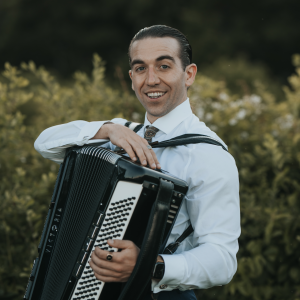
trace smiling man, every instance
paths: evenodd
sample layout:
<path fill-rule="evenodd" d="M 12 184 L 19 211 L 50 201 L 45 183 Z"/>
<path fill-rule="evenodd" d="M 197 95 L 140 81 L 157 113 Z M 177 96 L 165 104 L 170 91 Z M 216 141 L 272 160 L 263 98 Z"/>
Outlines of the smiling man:
<path fill-rule="evenodd" d="M 193 82 L 196 74 L 197 68 L 195 64 L 191 64 L 185 65 L 179 55 L 181 53 L 180 45 L 177 40 L 171 37 L 166 37 L 162 38 L 150 38 L 134 39 L 129 49 L 131 71 L 128 72 L 132 80 L 132 87 L 141 103 L 147 111 L 148 122 L 152 123 L 158 118 L 164 116 L 187 99 L 187 89 Z"/>
<path fill-rule="evenodd" d="M 153 293 L 148 295 L 148 299 L 196 299 L 193 289 L 205 289 L 213 286 L 226 284 L 231 280 L 237 269 L 236 254 L 238 250 L 238 238 L 240 234 L 239 190 L 238 175 L 234 160 L 230 154 L 218 146 L 206 144 L 193 144 L 168 148 L 150 149 L 148 142 L 167 140 L 183 134 L 195 133 L 210 136 L 226 146 L 223 141 L 192 113 L 187 93 L 188 89 L 194 81 L 197 70 L 196 65 L 192 63 L 192 49 L 186 37 L 176 29 L 161 24 L 140 30 L 133 38 L 129 47 L 129 60 L 131 69 L 129 73 L 136 96 L 146 110 L 144 125 L 137 133 L 126 127 L 127 120 L 117 119 L 94 122 L 77 121 L 52 127 L 44 131 L 35 142 L 35 148 L 45 157 L 59 163 L 63 161 L 66 148 L 75 145 L 97 142 L 108 138 L 107 148 L 114 150 L 116 146 L 124 149 L 132 160 L 136 161 L 138 157 L 142 165 L 148 165 L 152 168 L 163 169 L 188 182 L 189 189 L 169 239 L 168 243 L 174 242 L 191 224 L 195 232 L 184 240 L 173 255 L 159 255 L 156 265 L 162 268 L 162 272 L 153 274 L 152 287 Z M 134 267 L 140 250 L 132 241 L 110 240 L 109 245 L 123 250 L 114 254 L 111 260 L 107 259 L 109 252 L 98 248 L 93 252 L 90 264 L 97 278 L 105 282 L 126 282 Z"/>

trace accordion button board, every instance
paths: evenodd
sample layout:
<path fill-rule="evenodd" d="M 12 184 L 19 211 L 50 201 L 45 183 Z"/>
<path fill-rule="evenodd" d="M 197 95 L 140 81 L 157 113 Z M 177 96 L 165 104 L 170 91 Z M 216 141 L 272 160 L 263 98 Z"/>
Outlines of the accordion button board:
<path fill-rule="evenodd" d="M 103 222 L 100 228 L 99 232 L 94 241 L 91 240 L 91 243 L 94 243 L 91 253 L 95 250 L 95 246 L 113 253 L 119 250 L 116 248 L 110 247 L 107 243 L 107 239 L 123 239 L 125 233 L 131 217 L 133 213 L 143 188 L 143 185 L 129 182 L 120 181 L 117 185 L 109 205 L 106 211 L 106 214 Z M 98 299 L 100 295 L 105 283 L 99 280 L 95 277 L 94 273 L 89 264 L 89 260 L 87 260 L 71 298 L 73 300 L 85 299 L 88 300 Z M 88 243 L 87 248 L 89 248 L 90 243 Z"/>

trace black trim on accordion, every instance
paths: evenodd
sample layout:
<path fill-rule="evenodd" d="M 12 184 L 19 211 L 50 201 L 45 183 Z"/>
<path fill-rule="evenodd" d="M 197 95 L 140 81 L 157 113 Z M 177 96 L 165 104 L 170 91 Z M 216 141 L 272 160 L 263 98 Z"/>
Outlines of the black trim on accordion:
<path fill-rule="evenodd" d="M 186 182 L 165 173 L 144 167 L 107 149 L 92 145 L 86 145 L 81 147 L 77 146 L 68 150 L 64 161 L 60 168 L 40 242 L 38 248 L 39 256 L 35 261 L 24 298 L 28 300 L 71 300 L 84 299 L 88 300 L 123 299 L 139 299 L 143 294 L 150 280 L 157 255 L 163 251 L 188 188 Z M 112 252 L 119 250 L 111 247 L 105 242 L 110 238 L 117 238 L 131 240 L 141 249 L 136 266 L 131 276 L 126 284 L 118 283 L 103 283 L 96 279 L 88 263 L 91 253 L 96 246 Z"/>

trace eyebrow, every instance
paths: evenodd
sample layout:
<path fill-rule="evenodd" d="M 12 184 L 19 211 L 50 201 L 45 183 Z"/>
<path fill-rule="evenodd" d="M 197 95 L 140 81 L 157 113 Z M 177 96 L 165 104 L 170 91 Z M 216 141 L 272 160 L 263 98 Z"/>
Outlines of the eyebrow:
<path fill-rule="evenodd" d="M 157 61 L 166 60 L 164 59 L 170 60 L 175 63 L 175 59 L 171 56 L 169 55 L 164 55 L 159 57 L 155 60 Z"/>
<path fill-rule="evenodd" d="M 157 58 L 156 57 L 156 62 L 161 61 L 166 59 L 172 61 L 174 63 L 175 63 L 175 59 L 172 56 L 168 55 L 163 55 L 161 56 Z M 146 63 L 142 60 L 138 59 L 134 60 L 131 63 L 131 67 L 132 67 L 137 64 L 144 64 Z"/>

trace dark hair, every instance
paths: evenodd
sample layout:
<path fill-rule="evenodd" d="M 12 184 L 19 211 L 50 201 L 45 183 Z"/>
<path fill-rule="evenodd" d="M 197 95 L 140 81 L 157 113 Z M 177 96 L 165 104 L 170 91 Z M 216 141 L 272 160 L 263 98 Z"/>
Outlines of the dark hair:
<path fill-rule="evenodd" d="M 130 50 L 132 45 L 135 41 L 144 39 L 149 38 L 156 38 L 171 37 L 177 40 L 179 44 L 180 48 L 179 58 L 181 59 L 183 70 L 185 70 L 186 66 L 192 63 L 192 48 L 188 40 L 185 35 L 178 30 L 174 28 L 164 25 L 155 25 L 150 27 L 146 27 L 140 30 L 133 38 L 130 43 L 128 51 L 129 60 L 129 64 L 131 64 Z"/>

